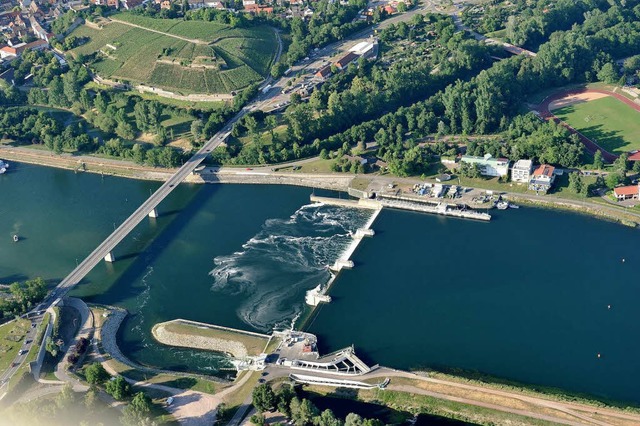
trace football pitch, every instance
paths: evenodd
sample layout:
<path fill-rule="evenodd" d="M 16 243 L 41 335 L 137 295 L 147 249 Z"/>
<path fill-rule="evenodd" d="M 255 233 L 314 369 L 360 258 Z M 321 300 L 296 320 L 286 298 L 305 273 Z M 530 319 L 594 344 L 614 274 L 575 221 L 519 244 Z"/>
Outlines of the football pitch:
<path fill-rule="evenodd" d="M 576 103 L 551 111 L 555 115 L 607 151 L 613 154 L 619 154 L 640 149 L 640 113 L 616 98 L 609 96 L 589 101 Z"/>

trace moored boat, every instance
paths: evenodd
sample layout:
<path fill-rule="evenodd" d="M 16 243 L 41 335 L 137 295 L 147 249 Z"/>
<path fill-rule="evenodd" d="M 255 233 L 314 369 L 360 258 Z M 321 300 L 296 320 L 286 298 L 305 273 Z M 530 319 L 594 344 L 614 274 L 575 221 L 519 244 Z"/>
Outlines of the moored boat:
<path fill-rule="evenodd" d="M 6 173 L 9 167 L 9 163 L 6 162 L 2 160 L 0 160 L 0 174 Z"/>

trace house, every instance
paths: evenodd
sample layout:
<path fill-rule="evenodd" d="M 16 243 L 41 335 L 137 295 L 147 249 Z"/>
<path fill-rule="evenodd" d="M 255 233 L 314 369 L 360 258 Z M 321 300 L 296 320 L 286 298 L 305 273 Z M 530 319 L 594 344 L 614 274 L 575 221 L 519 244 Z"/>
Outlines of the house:
<path fill-rule="evenodd" d="M 392 15 L 396 13 L 397 13 L 397 8 L 391 5 L 387 5 L 383 7 L 383 9 L 388 15 Z"/>
<path fill-rule="evenodd" d="M 632 153 L 631 153 L 628 158 L 628 161 L 640 161 L 640 151 L 636 151 Z"/>
<path fill-rule="evenodd" d="M 189 9 L 193 10 L 194 9 L 199 9 L 205 7 L 204 0 L 188 0 Z"/>
<path fill-rule="evenodd" d="M 530 180 L 528 189 L 538 192 L 542 192 L 546 193 L 550 189 L 554 182 L 555 178 L 555 167 L 548 165 L 544 164 L 536 168 L 532 175 Z"/>
<path fill-rule="evenodd" d="M 622 201 L 630 199 L 640 199 L 640 184 L 637 185 L 625 186 L 614 188 L 613 192 L 615 197 L 616 197 L 617 201 Z"/>
<path fill-rule="evenodd" d="M 256 1 L 254 0 L 242 0 L 242 3 L 244 7 L 254 5 L 256 5 Z"/>
<path fill-rule="evenodd" d="M 508 175 L 509 169 L 509 160 L 504 158 L 494 158 L 489 154 L 487 154 L 483 157 L 464 155 L 461 158 L 461 162 L 472 164 L 479 164 L 481 174 L 485 176 L 501 177 Z"/>
<path fill-rule="evenodd" d="M 349 64 L 357 58 L 358 58 L 358 55 L 353 52 L 348 52 L 346 55 L 341 58 L 335 63 L 336 67 L 340 69 L 341 70 L 345 69 Z"/>
<path fill-rule="evenodd" d="M 120 0 L 121 2 L 122 7 L 127 10 L 130 10 L 143 4 L 143 0 Z"/>
<path fill-rule="evenodd" d="M 331 70 L 331 65 L 326 65 L 318 70 L 315 74 L 315 76 L 319 78 L 324 79 L 328 78 L 332 73 Z"/>
<path fill-rule="evenodd" d="M 49 43 L 54 36 L 55 35 L 45 30 L 35 18 L 32 16 L 29 18 L 31 27 L 35 36 Z M 34 4 L 36 3 L 31 3 Z"/>
<path fill-rule="evenodd" d="M 3 46 L 0 50 L 0 58 L 14 58 L 20 56 L 24 51 L 28 49 L 37 50 L 41 50 L 45 48 L 49 45 L 45 40 L 40 39 L 30 43 L 22 43 L 12 46 Z"/>
<path fill-rule="evenodd" d="M 533 168 L 532 160 L 520 159 L 514 165 L 511 170 L 511 179 L 513 182 L 528 183 L 530 179 Z"/>

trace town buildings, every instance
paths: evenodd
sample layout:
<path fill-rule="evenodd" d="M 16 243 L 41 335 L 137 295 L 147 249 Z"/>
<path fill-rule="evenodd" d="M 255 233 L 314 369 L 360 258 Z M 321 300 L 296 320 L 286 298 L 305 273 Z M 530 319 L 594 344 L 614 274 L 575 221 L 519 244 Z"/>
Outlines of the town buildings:
<path fill-rule="evenodd" d="M 481 175 L 487 176 L 500 177 L 507 176 L 509 172 L 509 160 L 505 158 L 494 158 L 489 154 L 484 155 L 483 157 L 464 155 L 460 158 L 462 162 L 470 164 L 477 164 L 480 168 Z"/>
<path fill-rule="evenodd" d="M 542 164 L 534 171 L 530 180 L 528 189 L 533 191 L 546 193 L 550 189 L 553 184 L 555 180 L 555 167 L 550 165 Z"/>
<path fill-rule="evenodd" d="M 521 183 L 529 183 L 531 175 L 533 169 L 533 165 L 532 160 L 520 159 L 514 165 L 511 170 L 511 181 Z"/>
<path fill-rule="evenodd" d="M 614 188 L 613 193 L 617 200 L 618 201 L 622 201 L 630 199 L 640 199 L 640 184 L 635 185 L 625 186 Z"/>

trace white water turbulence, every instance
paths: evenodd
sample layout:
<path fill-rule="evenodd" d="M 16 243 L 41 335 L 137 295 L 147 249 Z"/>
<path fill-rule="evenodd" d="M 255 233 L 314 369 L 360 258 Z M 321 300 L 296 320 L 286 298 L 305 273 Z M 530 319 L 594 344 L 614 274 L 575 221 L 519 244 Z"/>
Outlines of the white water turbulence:
<path fill-rule="evenodd" d="M 209 273 L 214 279 L 212 290 L 243 296 L 243 301 L 238 309 L 238 315 L 246 323 L 259 331 L 269 331 L 274 328 L 289 327 L 294 317 L 303 311 L 305 292 L 330 279 L 329 269 L 349 245 L 356 230 L 366 224 L 372 212 L 368 210 L 346 208 L 315 203 L 303 206 L 287 219 L 269 219 L 264 223 L 260 232 L 243 245 L 243 251 L 214 258 L 215 268 Z"/>

